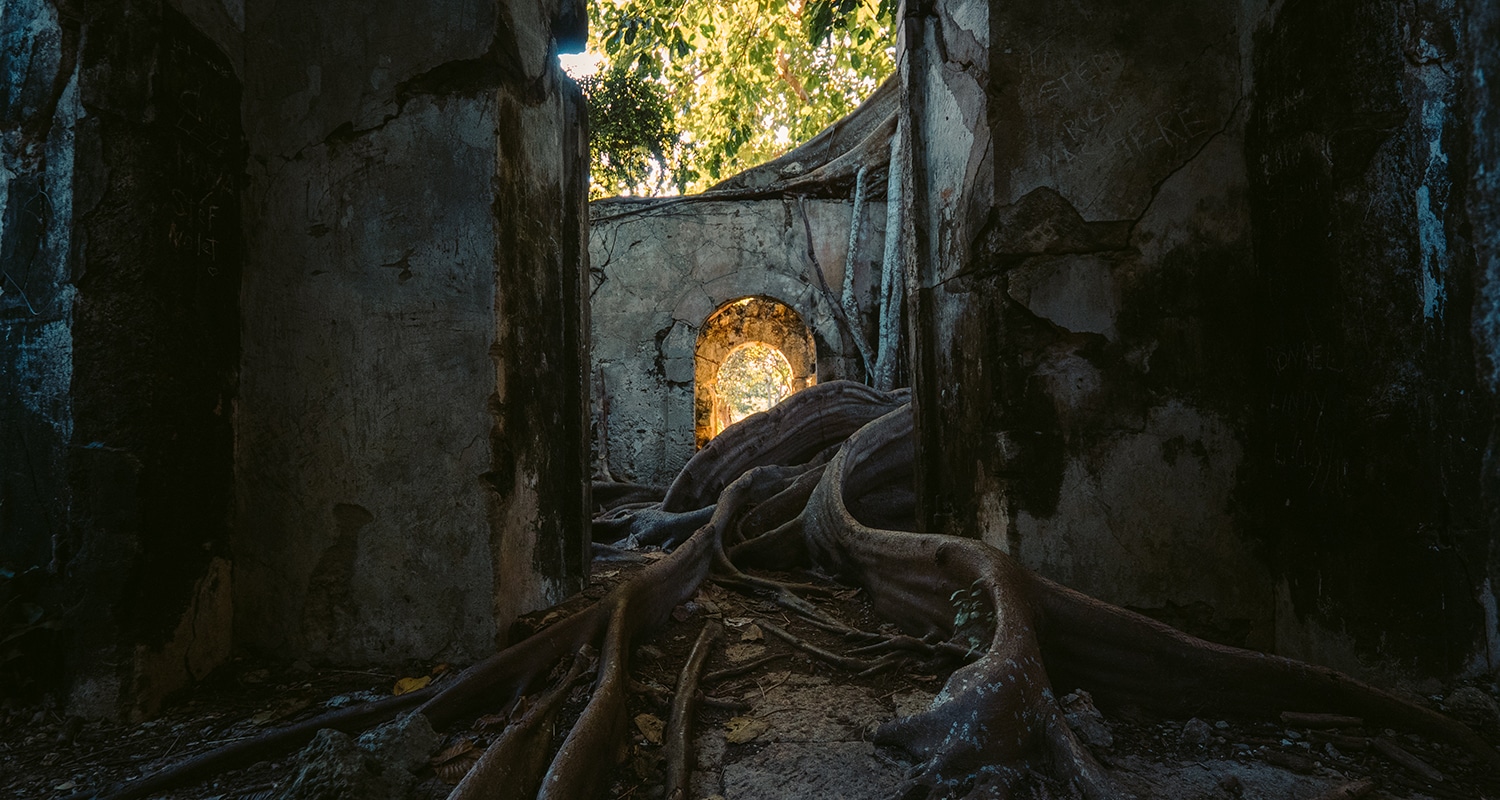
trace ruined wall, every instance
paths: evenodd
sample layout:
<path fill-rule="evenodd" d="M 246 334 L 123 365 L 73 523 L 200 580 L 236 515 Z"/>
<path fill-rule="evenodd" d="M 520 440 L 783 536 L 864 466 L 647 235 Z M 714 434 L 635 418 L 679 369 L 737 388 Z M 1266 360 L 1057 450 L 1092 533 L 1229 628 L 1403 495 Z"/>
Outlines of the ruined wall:
<path fill-rule="evenodd" d="M 749 296 L 771 297 L 791 307 L 811 329 L 817 352 L 818 382 L 859 375 L 857 349 L 845 339 L 828 303 L 822 298 L 808 253 L 808 228 L 817 261 L 834 296 L 838 297 L 846 265 L 852 204 L 844 201 L 805 200 L 806 226 L 797 200 L 696 201 L 647 210 L 643 201 L 623 199 L 593 202 L 589 247 L 592 273 L 594 471 L 622 480 L 665 485 L 695 451 L 694 354 L 700 327 L 723 303 Z M 884 204 L 872 202 L 865 205 L 863 234 L 854 263 L 855 285 L 866 332 L 875 331 L 874 307 L 884 235 Z"/>
<path fill-rule="evenodd" d="M 903 61 L 914 128 L 914 346 L 922 518 L 927 527 L 984 537 L 1052 578 L 1210 637 L 1355 668 L 1361 660 L 1431 672 L 1484 669 L 1485 560 L 1493 558 L 1481 459 L 1493 428 L 1493 396 L 1476 389 L 1471 322 L 1475 275 L 1460 198 L 1466 163 L 1452 60 L 1460 37 L 1452 5 L 1336 2 L 1209 4 L 1174 1 L 1143 8 L 1081 0 L 1034 6 L 954 0 L 908 10 Z"/>
<path fill-rule="evenodd" d="M 237 199 L 244 154 L 239 122 L 239 83 L 226 56 L 170 7 L 143 1 L 92 7 L 26 2 L 7 7 L 5 97 L 4 164 L 0 174 L 4 294 L 0 294 L 0 430 L 0 567 L 45 575 L 37 600 L 67 631 L 64 668 L 47 675 L 56 685 L 70 684 L 72 711 L 90 715 L 147 715 L 170 692 L 222 662 L 229 649 L 227 549 L 231 471 L 230 407 L 238 349 L 237 297 L 241 263 Z"/>
<path fill-rule="evenodd" d="M 1485 617 L 1479 597 L 1493 538 L 1481 481 L 1482 459 L 1493 428 L 1494 396 L 1478 390 L 1472 329 L 1475 272 L 1464 205 L 1466 114 L 1455 80 L 1461 23 L 1451 3 L 1409 5 L 1326 2 L 1290 6 L 1279 14 L 1257 51 L 1254 107 L 1247 133 L 1246 161 L 1250 166 L 1258 284 L 1250 298 L 1265 356 L 1252 372 L 1258 412 L 1249 429 L 1251 472 L 1245 484 L 1263 499 L 1251 509 L 1299 622 L 1339 630 L 1353 646 L 1433 672 L 1498 665 L 1474 659 Z"/>
<path fill-rule="evenodd" d="M 1500 84 L 1493 77 L 1500 74 L 1500 6 L 1479 0 L 1462 4 L 1466 28 L 1461 30 L 1458 69 L 1459 94 L 1467 108 L 1469 124 L 1460 140 L 1465 140 L 1469 168 L 1462 186 L 1475 262 L 1475 291 L 1472 320 L 1479 391 L 1488 403 L 1489 436 L 1484 446 L 1480 487 L 1484 501 L 1484 526 L 1491 531 L 1500 531 L 1500 401 L 1500 314 L 1500 213 L 1500 135 Z M 1489 664 L 1500 664 L 1500 537 L 1491 537 L 1488 565 L 1478 598 L 1484 607 Z"/>
<path fill-rule="evenodd" d="M 245 645 L 316 660 L 375 663 L 411 658 L 472 659 L 492 649 L 517 613 L 552 602 L 580 587 L 586 565 L 586 298 L 583 294 L 583 204 L 586 161 L 577 88 L 558 71 L 551 39 L 581 39 L 582 3 L 492 1 L 468 4 L 251 4 L 247 9 L 245 62 L 250 174 L 246 213 L 245 336 L 237 431 L 236 628 Z"/>

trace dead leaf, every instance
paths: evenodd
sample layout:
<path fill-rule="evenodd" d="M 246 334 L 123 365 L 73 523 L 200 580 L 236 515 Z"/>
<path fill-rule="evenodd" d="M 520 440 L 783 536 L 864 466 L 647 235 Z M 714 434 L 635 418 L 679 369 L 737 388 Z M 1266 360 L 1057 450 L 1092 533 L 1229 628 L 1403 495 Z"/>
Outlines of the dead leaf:
<path fill-rule="evenodd" d="M 432 679 L 431 675 L 425 675 L 418 677 L 407 677 L 399 679 L 395 684 L 392 691 L 392 695 L 401 695 L 422 689 L 429 685 Z"/>
<path fill-rule="evenodd" d="M 767 651 L 764 645 L 750 643 L 737 643 L 726 647 L 723 653 L 730 663 L 741 663 L 761 656 Z"/>
<path fill-rule="evenodd" d="M 664 721 L 658 717 L 647 713 L 641 713 L 634 718 L 634 722 L 637 728 L 650 744 L 660 745 L 663 739 Z"/>
<path fill-rule="evenodd" d="M 446 763 L 474 750 L 476 746 L 472 739 L 463 738 L 429 758 L 430 765 L 436 766 Z"/>
<path fill-rule="evenodd" d="M 619 575 L 620 570 L 614 569 L 616 570 L 609 570 L 598 573 L 595 577 L 602 579 L 608 579 Z"/>
<path fill-rule="evenodd" d="M 641 556 L 648 561 L 658 561 L 665 557 L 666 553 L 659 551 L 641 551 Z"/>
<path fill-rule="evenodd" d="M 764 640 L 764 634 L 761 628 L 754 624 L 747 625 L 741 634 L 740 641 L 745 642 L 756 642 Z"/>
<path fill-rule="evenodd" d="M 473 724 L 473 730 L 488 731 L 504 728 L 508 722 L 508 717 L 503 714 L 493 714 L 477 717 Z"/>
<path fill-rule="evenodd" d="M 252 725 L 261 726 L 268 723 L 277 717 L 276 711 L 268 709 L 260 712 L 252 716 L 249 721 Z"/>
<path fill-rule="evenodd" d="M 449 785 L 455 785 L 460 782 L 479 760 L 481 753 L 477 749 L 466 753 L 440 765 L 434 767 L 435 774 L 445 783 Z"/>
<path fill-rule="evenodd" d="M 695 598 L 695 602 L 709 615 L 719 615 L 722 613 L 718 605 L 703 592 L 701 590 Z"/>
<path fill-rule="evenodd" d="M 724 619 L 724 623 L 732 627 L 741 627 L 753 623 L 753 618 L 743 617 L 728 617 Z"/>
<path fill-rule="evenodd" d="M 437 677 L 443 675 L 451 670 L 451 665 L 445 662 L 441 662 L 432 667 L 429 673 L 432 677 Z"/>
<path fill-rule="evenodd" d="M 743 744 L 751 741 L 760 735 L 770 730 L 770 724 L 763 720 L 750 717 L 732 717 L 724 726 L 726 734 L 724 739 L 731 744 Z"/>

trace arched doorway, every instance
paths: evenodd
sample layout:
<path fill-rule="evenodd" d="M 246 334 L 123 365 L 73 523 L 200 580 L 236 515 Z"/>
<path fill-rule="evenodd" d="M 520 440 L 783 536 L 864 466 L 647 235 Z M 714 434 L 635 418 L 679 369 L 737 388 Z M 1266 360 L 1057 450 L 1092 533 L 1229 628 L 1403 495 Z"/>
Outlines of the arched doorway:
<path fill-rule="evenodd" d="M 730 301 L 713 312 L 700 327 L 695 352 L 694 404 L 696 446 L 701 447 L 727 425 L 745 416 L 764 409 L 788 395 L 816 383 L 816 354 L 813 336 L 799 314 L 788 305 L 772 298 L 753 296 Z"/>

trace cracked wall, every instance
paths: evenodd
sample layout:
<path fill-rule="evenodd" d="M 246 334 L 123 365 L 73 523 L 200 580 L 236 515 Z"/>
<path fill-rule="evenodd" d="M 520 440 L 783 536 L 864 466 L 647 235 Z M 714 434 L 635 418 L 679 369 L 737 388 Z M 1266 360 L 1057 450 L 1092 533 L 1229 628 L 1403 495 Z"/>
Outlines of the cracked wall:
<path fill-rule="evenodd" d="M 739 201 L 692 200 L 650 209 L 645 201 L 622 199 L 593 202 L 590 231 L 594 475 L 665 486 L 695 451 L 695 350 L 703 323 L 726 302 L 752 296 L 768 297 L 790 306 L 810 328 L 816 351 L 816 378 L 819 382 L 859 375 L 858 351 L 843 335 L 827 301 L 821 295 L 809 252 L 808 229 L 817 263 L 836 298 L 846 270 L 852 203 L 845 201 L 777 199 Z M 863 234 L 852 265 L 864 330 L 875 331 L 875 302 L 884 236 L 884 203 L 866 203 Z"/>
<path fill-rule="evenodd" d="M 150 715 L 167 694 L 204 674 L 228 655 L 230 628 L 194 624 L 227 616 L 227 554 L 232 442 L 230 416 L 238 347 L 237 299 L 241 260 L 237 211 L 243 150 L 238 114 L 239 82 L 227 57 L 173 8 L 145 1 L 94 7 L 29 2 L 7 7 L 4 49 L 22 57 L 7 61 L 3 167 L 0 171 L 1 244 L 5 291 L 0 297 L 0 382 L 22 389 L 1 399 L 0 561 L 6 569 L 45 575 L 40 602 L 69 632 L 61 663 L 46 676 L 50 689 L 69 691 L 71 712 L 93 716 Z"/>
<path fill-rule="evenodd" d="M 1206 4 L 1174 1 L 1144 9 L 1082 0 L 1038 6 L 941 0 L 907 7 L 900 62 L 914 131 L 914 294 L 912 298 L 921 519 L 927 528 L 983 537 L 1052 578 L 1218 641 L 1271 649 L 1348 668 L 1377 667 L 1435 673 L 1492 668 L 1493 607 L 1492 474 L 1493 389 L 1475 385 L 1476 346 L 1495 339 L 1470 321 L 1476 280 L 1461 201 L 1468 165 L 1454 68 L 1463 17 L 1452 3 L 1376 4 L 1341 2 Z"/>
<path fill-rule="evenodd" d="M 516 614 L 557 601 L 581 587 L 587 564 L 585 474 L 587 299 L 583 294 L 586 154 L 577 89 L 557 68 L 554 39 L 579 40 L 582 4 L 521 1 L 460 4 L 420 3 L 394 7 L 340 1 L 311 8 L 248 4 L 245 61 L 250 170 L 246 215 L 245 342 L 237 420 L 236 630 L 245 646 L 303 658 L 348 663 L 392 663 L 409 658 L 472 660 L 492 651 Z"/>

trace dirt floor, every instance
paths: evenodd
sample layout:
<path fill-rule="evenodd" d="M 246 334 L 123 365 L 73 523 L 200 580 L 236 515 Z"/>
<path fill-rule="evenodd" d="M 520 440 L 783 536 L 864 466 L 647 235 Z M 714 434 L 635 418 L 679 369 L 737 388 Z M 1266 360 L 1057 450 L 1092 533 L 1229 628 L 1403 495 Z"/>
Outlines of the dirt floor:
<path fill-rule="evenodd" d="M 785 641 L 776 629 L 825 650 L 844 655 L 858 647 L 767 601 L 710 585 L 674 613 L 672 622 L 633 653 L 632 736 L 614 775 L 612 797 L 654 799 L 662 797 L 662 732 L 681 665 L 706 621 L 720 622 L 725 630 L 707 663 L 696 722 L 693 797 L 735 800 L 782 798 L 883 798 L 896 796 L 914 765 L 909 757 L 871 744 L 871 734 L 882 722 L 929 705 L 958 661 L 912 659 L 866 674 L 854 674 Z M 1464 753 L 1406 732 L 1372 728 L 1351 720 L 1159 719 L 1126 709 L 1096 709 L 1087 694 L 1066 696 L 1069 722 L 1123 787 L 1141 798 L 1436 798 L 1500 800 L 1500 776 L 1477 774 Z M 386 695 L 403 683 L 451 680 L 450 665 L 414 664 L 400 673 L 319 669 L 306 664 L 236 660 L 150 722 L 124 726 L 65 717 L 53 703 L 0 706 L 0 797 L 53 798 L 130 779 L 205 750 L 334 708 Z M 505 725 L 507 709 L 478 709 L 471 727 L 447 732 L 439 749 L 415 753 L 416 774 L 399 791 L 413 798 L 442 798 Z M 267 798 L 288 796 L 307 760 L 291 754 L 159 798 Z M 1423 702 L 1463 718 L 1500 745 L 1497 686 L 1493 681 L 1450 686 L 1422 685 Z M 860 593 L 823 582 L 829 589 L 816 603 L 852 628 L 882 632 Z M 599 564 L 588 597 L 597 597 L 640 567 L 631 564 Z M 564 709 L 560 730 L 582 709 L 587 686 L 580 685 Z M 557 613 L 533 615 L 517 625 L 519 635 L 557 620 Z M 1066 789 L 1038 779 L 1037 797 L 1068 797 Z M 715 676 L 739 668 L 744 674 Z"/>

